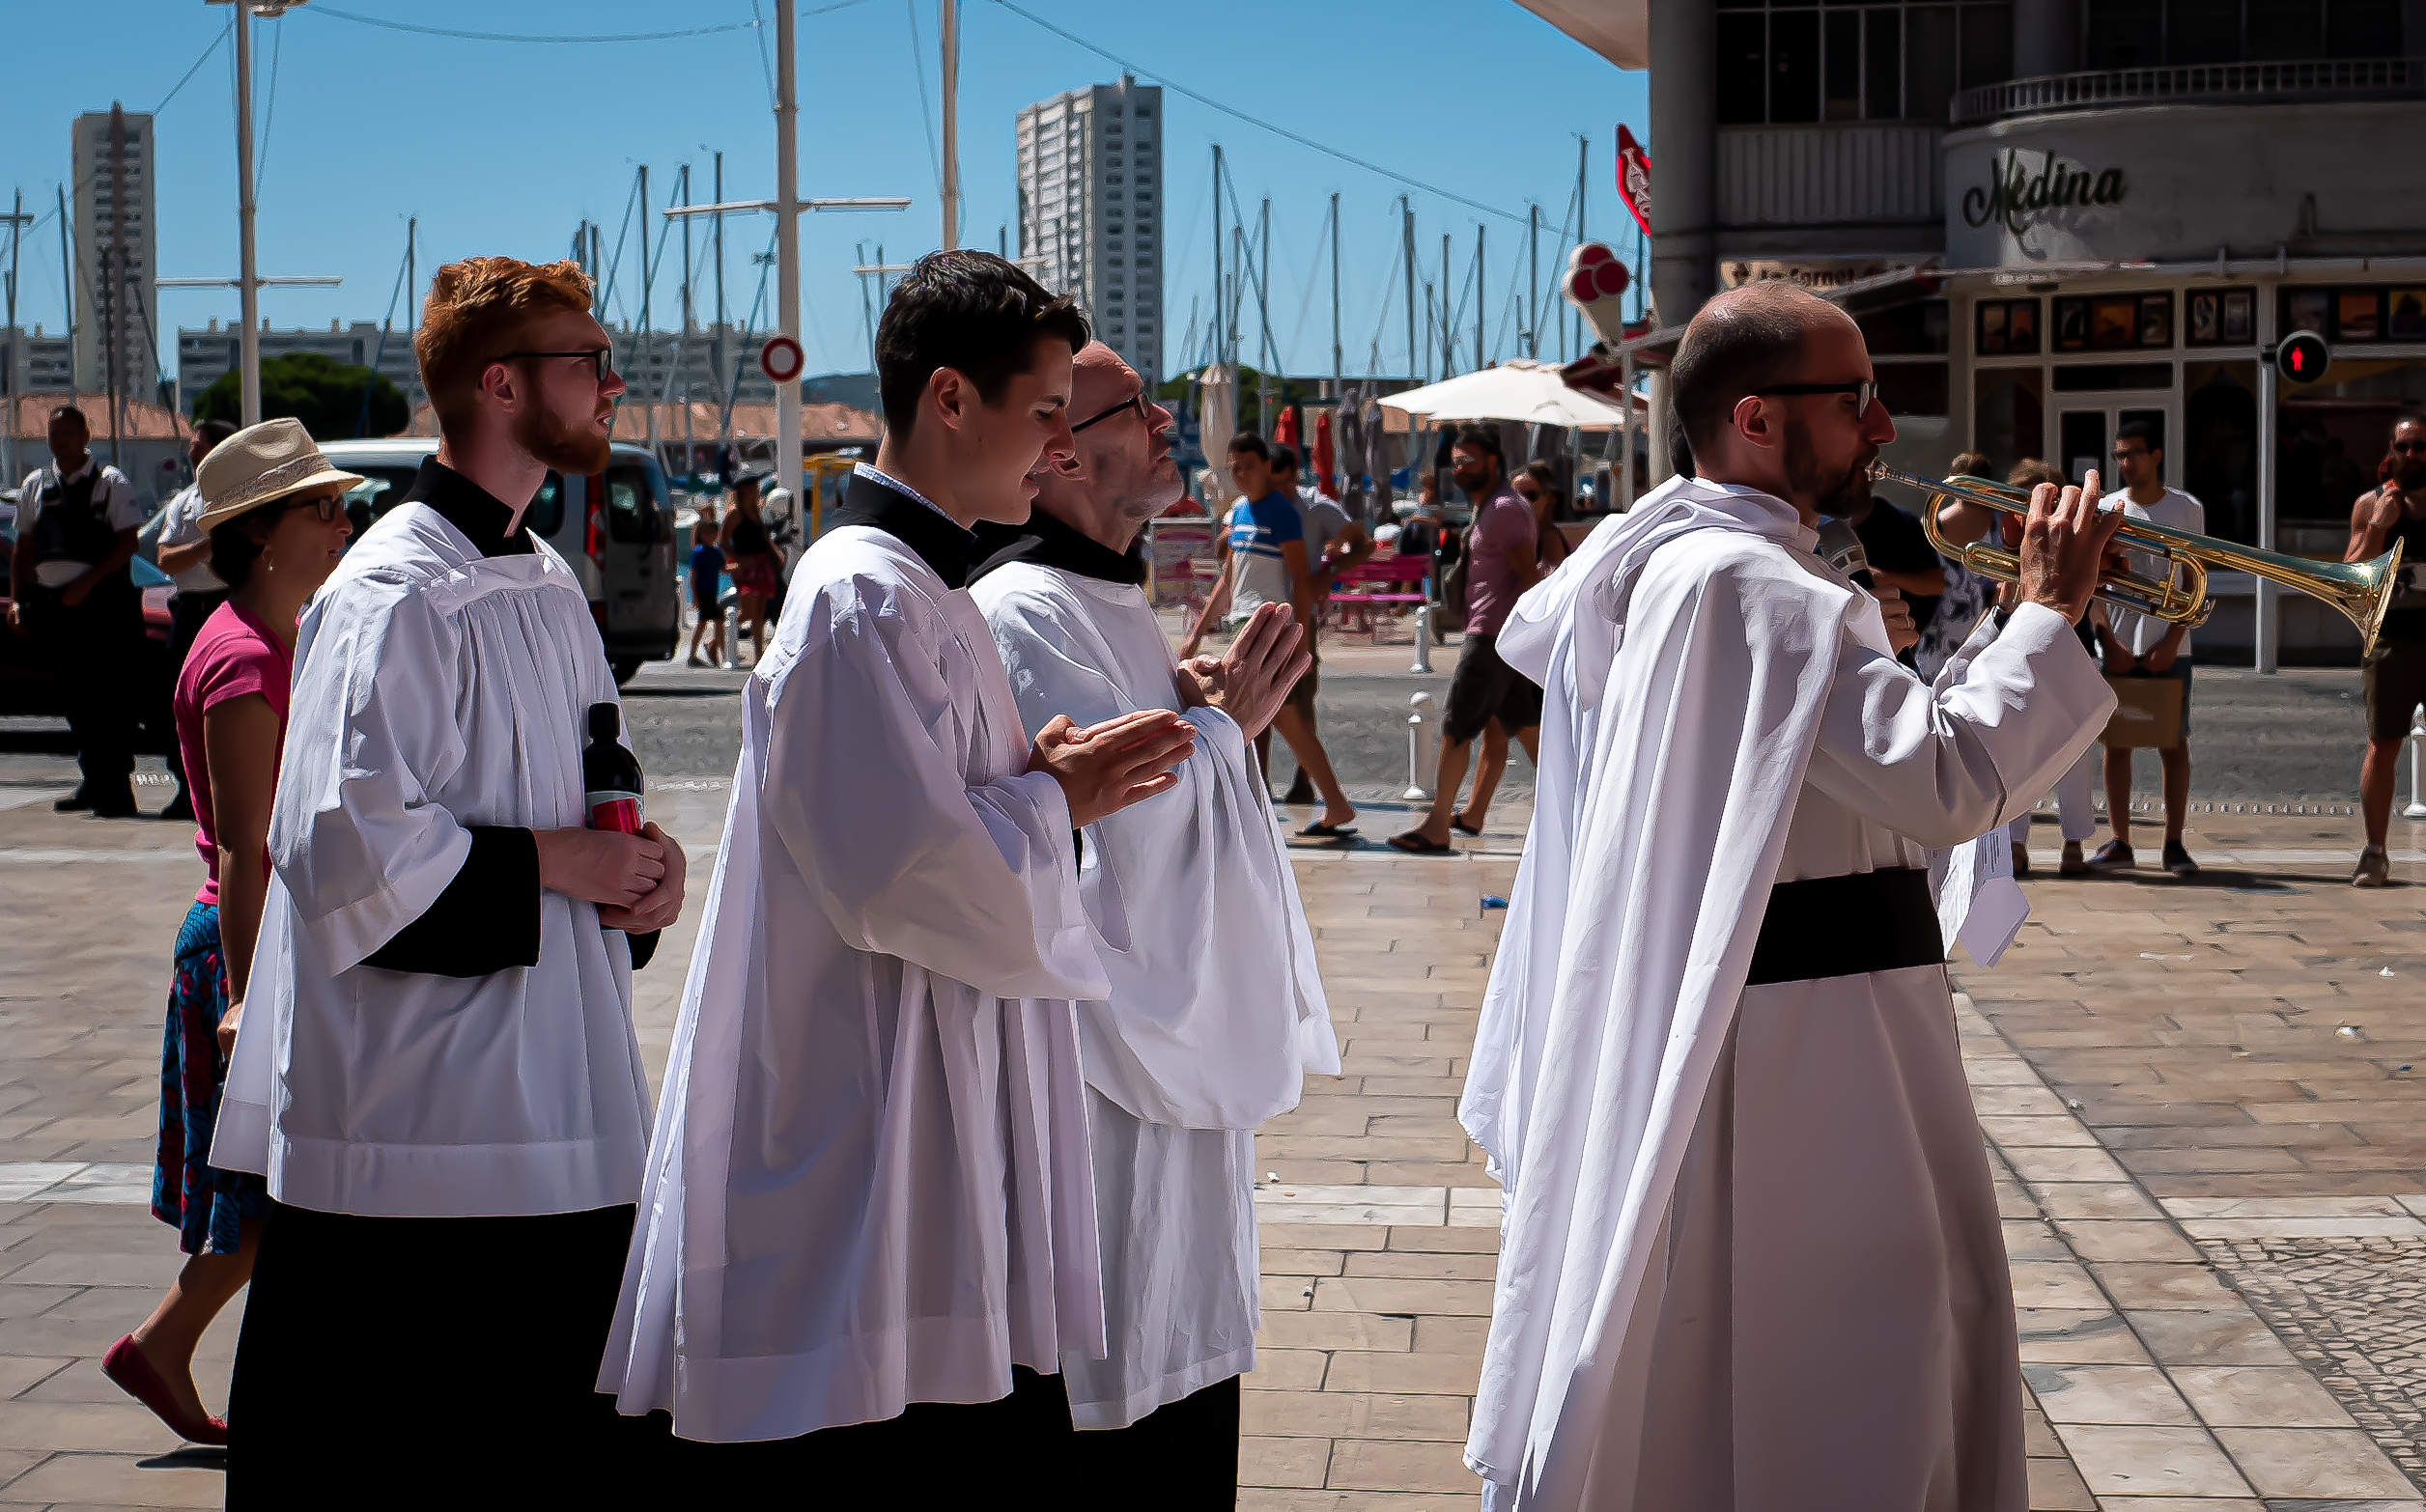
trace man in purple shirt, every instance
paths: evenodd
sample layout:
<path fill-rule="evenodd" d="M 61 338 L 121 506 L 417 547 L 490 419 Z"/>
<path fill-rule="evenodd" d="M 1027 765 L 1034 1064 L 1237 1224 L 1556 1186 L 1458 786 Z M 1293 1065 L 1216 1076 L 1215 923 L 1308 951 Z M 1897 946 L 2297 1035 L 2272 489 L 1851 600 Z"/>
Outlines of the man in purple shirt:
<path fill-rule="evenodd" d="M 1498 432 L 1488 425 L 1470 424 L 1459 429 L 1453 451 L 1453 476 L 1476 506 L 1466 536 L 1466 630 L 1443 721 L 1433 807 L 1423 826 L 1388 839 L 1393 848 L 1418 854 L 1448 854 L 1459 788 L 1466 774 L 1471 744 L 1493 718 L 1523 742 L 1529 757 L 1534 755 L 1539 705 L 1539 688 L 1505 663 L 1495 650 L 1496 635 L 1518 597 L 1541 576 L 1535 550 L 1539 526 L 1533 509 L 1509 484 Z"/>

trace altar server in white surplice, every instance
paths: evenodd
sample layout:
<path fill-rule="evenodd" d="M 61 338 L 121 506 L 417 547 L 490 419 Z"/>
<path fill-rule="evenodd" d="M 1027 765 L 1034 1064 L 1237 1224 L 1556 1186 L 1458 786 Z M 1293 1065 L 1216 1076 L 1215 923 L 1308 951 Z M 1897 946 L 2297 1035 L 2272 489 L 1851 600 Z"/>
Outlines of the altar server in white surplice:
<path fill-rule="evenodd" d="M 1109 1354 L 1099 1360 L 1066 1350 L 1062 1362 L 1075 1427 L 1074 1506 L 1230 1507 L 1236 1499 L 1241 1375 L 1253 1368 L 1259 1275 L 1254 1210 L 1254 1130 L 1297 1104 L 1306 1073 L 1338 1073 L 1340 1059 L 1285 847 L 1254 757 L 1253 742 L 1312 660 L 1286 605 L 1263 605 L 1222 658 L 1199 658 L 1180 668 L 1143 590 L 1142 526 L 1185 492 L 1169 446 L 1172 420 L 1117 354 L 1098 342 L 1078 354 L 1072 387 L 1075 445 L 1039 462 L 1037 507 L 1026 526 L 980 531 L 994 551 L 972 584 L 1030 723 L 1058 711 L 1086 723 L 1153 708 L 1185 713 L 1200 736 L 1176 789 L 1089 826 L 1080 886 L 1112 986 L 1108 999 L 1079 1005 L 1104 1283 Z"/>
<path fill-rule="evenodd" d="M 594 1386 L 644 1169 L 649 1092 L 630 1017 L 633 979 L 682 902 L 682 853 L 652 825 L 640 836 L 588 828 L 581 754 L 595 710 L 619 701 L 586 592 L 525 517 L 547 481 L 603 471 L 619 379 L 578 267 L 490 257 L 447 265 L 434 277 L 414 348 L 442 433 L 438 450 L 345 557 L 300 619 L 292 704 L 268 840 L 274 870 L 212 1148 L 216 1167 L 266 1173 L 270 1197 L 233 1368 L 228 1505 L 309 1505 L 582 1504 L 612 1488 L 597 1477 L 635 1438 Z M 390 1455 L 400 1434 L 428 1438 L 423 1449 Z"/>
<path fill-rule="evenodd" d="M 1467 1454 L 1495 1506 L 1623 1512 L 2020 1512 L 2027 1504 L 2015 1318 L 1995 1200 L 1962 1071 L 1923 848 L 1969 843 L 2026 808 L 2099 733 L 2113 699 L 2073 633 L 2114 522 L 2096 518 L 2094 491 L 2040 490 L 2022 550 L 2025 600 L 1933 689 L 1895 661 L 1890 626 L 1909 636 L 1909 613 L 1862 593 L 1814 554 L 1816 522 L 1869 488 L 1867 468 L 1893 434 L 1858 328 L 1836 308 L 1796 290 L 1762 284 L 1718 296 L 1694 319 L 1678 349 L 1670 384 L 1701 477 L 1670 483 L 1612 521 L 1521 601 L 1499 640 L 1503 656 L 1546 688 L 1540 790 L 1461 1112 L 1509 1191 L 1491 1328 Z"/>
<path fill-rule="evenodd" d="M 975 1505 L 1056 1466 L 1070 1430 L 1057 1361 L 1105 1350 L 1075 1000 L 1109 991 L 1079 888 L 1079 829 L 1173 783 L 1194 731 L 1164 709 L 1083 730 L 1058 718 L 1029 737 L 985 622 L 964 589 L 978 520 L 1024 521 L 1034 490 L 1027 475 L 1048 443 L 1068 446 L 1070 360 L 1087 335 L 1077 309 L 999 257 L 958 250 L 925 256 L 893 292 L 876 337 L 886 436 L 796 570 L 777 634 L 744 690 L 742 750 L 724 837 L 672 1046 L 635 1243 L 602 1382 L 628 1413 L 671 1412 L 670 1484 L 713 1499 L 784 1480 L 808 1497 L 895 1506 Z"/>

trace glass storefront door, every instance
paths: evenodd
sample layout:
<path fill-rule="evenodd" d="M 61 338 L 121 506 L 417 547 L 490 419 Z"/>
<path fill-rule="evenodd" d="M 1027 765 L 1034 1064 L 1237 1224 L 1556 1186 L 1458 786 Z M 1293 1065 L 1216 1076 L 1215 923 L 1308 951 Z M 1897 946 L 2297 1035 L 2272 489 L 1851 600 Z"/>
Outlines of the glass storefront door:
<path fill-rule="evenodd" d="M 2112 454 L 2113 440 L 2122 426 L 2140 422 L 2154 428 L 2158 447 L 2165 451 L 2164 471 L 2169 484 L 2179 477 L 2179 467 L 2169 443 L 2174 429 L 2168 424 L 2168 408 L 2139 404 L 2108 404 L 2093 408 L 2066 401 L 2058 411 L 2059 465 L 2069 482 L 2079 484 L 2088 470 L 2098 470 L 2103 490 L 2109 493 L 2121 486 Z"/>

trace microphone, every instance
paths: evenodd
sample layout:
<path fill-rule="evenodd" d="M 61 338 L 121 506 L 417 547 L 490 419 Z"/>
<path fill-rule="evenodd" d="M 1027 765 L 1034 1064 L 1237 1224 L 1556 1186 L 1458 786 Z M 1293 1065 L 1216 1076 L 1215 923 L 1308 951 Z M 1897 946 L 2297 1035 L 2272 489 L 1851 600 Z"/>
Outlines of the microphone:
<path fill-rule="evenodd" d="M 1847 576 L 1865 591 L 1874 591 L 1876 585 L 1863 545 L 1853 527 L 1841 518 L 1829 518 L 1821 521 L 1815 549 L 1823 561 Z"/>

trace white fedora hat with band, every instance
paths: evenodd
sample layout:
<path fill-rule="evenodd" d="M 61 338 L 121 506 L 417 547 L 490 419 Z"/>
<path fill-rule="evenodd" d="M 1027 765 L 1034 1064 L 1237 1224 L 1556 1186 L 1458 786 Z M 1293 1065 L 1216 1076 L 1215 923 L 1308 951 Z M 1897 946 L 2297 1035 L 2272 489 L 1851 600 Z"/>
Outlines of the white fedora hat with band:
<path fill-rule="evenodd" d="M 290 416 L 267 420 L 240 431 L 213 449 L 197 467 L 196 478 L 204 505 L 197 523 L 206 531 L 255 509 L 304 490 L 331 487 L 347 490 L 367 481 L 364 477 L 336 468 L 321 452 L 301 422 Z"/>

